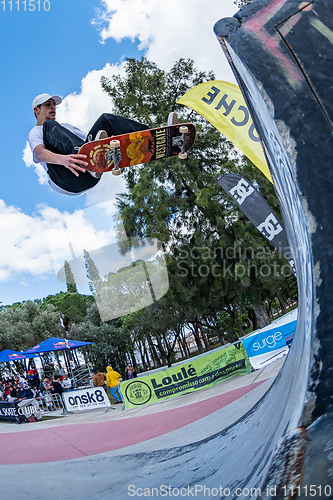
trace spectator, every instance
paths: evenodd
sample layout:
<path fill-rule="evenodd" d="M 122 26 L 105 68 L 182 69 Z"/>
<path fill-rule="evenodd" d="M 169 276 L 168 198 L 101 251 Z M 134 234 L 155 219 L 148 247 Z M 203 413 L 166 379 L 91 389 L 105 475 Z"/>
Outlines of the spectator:
<path fill-rule="evenodd" d="M 106 390 L 105 376 L 104 373 L 100 372 L 99 370 L 95 369 L 94 372 L 94 374 L 92 378 L 93 386 L 96 387 L 102 387 Z"/>
<path fill-rule="evenodd" d="M 39 389 L 41 394 L 45 401 L 48 411 L 53 411 L 52 399 L 51 394 L 52 389 L 51 380 L 47 377 L 45 377 L 43 381 L 40 384 L 40 385 Z"/>
<path fill-rule="evenodd" d="M 108 366 L 107 369 L 106 379 L 107 387 L 110 388 L 110 392 L 112 397 L 117 400 L 116 401 L 115 405 L 116 404 L 122 403 L 122 397 L 120 392 L 119 381 L 121 377 L 121 375 L 117 372 L 113 370 L 111 366 Z"/>
<path fill-rule="evenodd" d="M 52 389 L 54 394 L 59 394 L 62 398 L 62 395 L 64 391 L 64 389 L 60 382 L 61 378 L 60 374 L 56 376 L 54 376 L 54 378 L 52 382 L 51 383 Z"/>
<path fill-rule="evenodd" d="M 62 381 L 62 385 L 65 391 L 67 391 L 71 389 L 72 385 L 72 383 L 68 375 L 65 375 L 63 380 Z"/>
<path fill-rule="evenodd" d="M 132 366 L 127 366 L 125 370 L 125 376 L 127 380 L 129 380 L 137 377 L 137 373 L 136 372 Z"/>
<path fill-rule="evenodd" d="M 34 397 L 33 393 L 31 389 L 28 385 L 25 385 L 20 391 L 18 397 L 15 402 L 19 402 L 26 399 L 31 399 Z"/>
<path fill-rule="evenodd" d="M 20 390 L 18 386 L 11 384 L 9 386 L 9 393 L 7 397 L 7 400 L 12 403 L 13 402 L 20 396 Z"/>
<path fill-rule="evenodd" d="M 37 368 L 31 367 L 30 368 L 28 372 L 27 377 L 29 383 L 32 388 L 36 388 L 38 387 L 40 383 L 38 373 L 36 369 Z"/>

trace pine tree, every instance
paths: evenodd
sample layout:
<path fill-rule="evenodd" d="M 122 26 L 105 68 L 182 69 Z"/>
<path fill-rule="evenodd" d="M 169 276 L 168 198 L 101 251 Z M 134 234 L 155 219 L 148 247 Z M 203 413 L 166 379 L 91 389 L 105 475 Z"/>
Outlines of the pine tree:
<path fill-rule="evenodd" d="M 211 73 L 197 72 L 192 61 L 179 60 L 169 72 L 163 71 L 143 57 L 140 61 L 127 59 L 125 77 L 102 78 L 102 86 L 112 99 L 115 113 L 143 121 L 151 126 L 158 126 L 166 122 L 168 112 L 174 110 L 178 113 L 180 122 L 192 121 L 197 127 L 197 140 L 184 163 L 177 158 L 161 160 L 126 170 L 125 174 L 129 193 L 118 196 L 118 204 L 127 235 L 148 238 L 157 238 L 174 261 L 174 290 L 168 289 L 177 305 L 186 303 L 191 312 L 202 314 L 214 305 L 217 311 L 227 311 L 230 316 L 230 331 L 233 332 L 235 318 L 253 307 L 262 321 L 266 299 L 270 300 L 275 288 L 273 284 L 273 264 L 278 264 L 277 269 L 281 269 L 281 265 L 272 254 L 270 246 L 218 185 L 218 178 L 228 172 L 237 172 L 258 181 L 263 195 L 275 209 L 276 199 L 273 187 L 257 168 L 236 153 L 231 143 L 217 130 L 198 114 L 177 103 L 178 99 L 191 88 L 205 81 L 215 79 Z M 225 257 L 227 249 L 237 249 L 234 256 Z M 265 265 L 265 276 L 254 272 L 260 270 Z M 270 322 L 268 316 L 263 321 Z M 242 268 L 247 272 L 241 275 Z M 229 314 L 234 310 L 238 314 Z M 169 263 L 168 272 L 172 271 Z"/>
<path fill-rule="evenodd" d="M 74 276 L 71 269 L 70 264 L 65 260 L 64 266 L 65 276 L 66 280 L 67 292 L 74 293 L 78 293 L 77 288 Z"/>
<path fill-rule="evenodd" d="M 101 287 L 102 281 L 99 274 L 99 271 L 95 263 L 91 257 L 88 251 L 84 250 L 83 251 L 85 264 L 87 275 L 89 287 L 90 291 L 95 295 L 98 293 Z"/>

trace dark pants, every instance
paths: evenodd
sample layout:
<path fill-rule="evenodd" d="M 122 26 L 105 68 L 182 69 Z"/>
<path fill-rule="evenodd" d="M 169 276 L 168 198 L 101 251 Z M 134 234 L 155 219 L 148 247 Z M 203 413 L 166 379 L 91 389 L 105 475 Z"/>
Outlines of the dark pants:
<path fill-rule="evenodd" d="M 68 155 L 77 153 L 77 148 L 81 147 L 88 140 L 84 141 L 54 120 L 46 120 L 43 125 L 43 138 L 46 149 L 58 154 Z M 78 172 L 80 177 L 76 177 L 69 169 L 62 165 L 51 164 L 47 164 L 49 177 L 57 185 L 67 191 L 75 193 L 80 193 L 96 185 L 100 179 L 96 179 L 88 172 Z M 106 113 L 101 115 L 91 128 L 87 136 L 91 136 L 93 141 L 99 130 L 105 130 L 109 136 L 118 135 L 144 130 L 150 128 L 145 125 L 135 121 L 115 115 Z"/>

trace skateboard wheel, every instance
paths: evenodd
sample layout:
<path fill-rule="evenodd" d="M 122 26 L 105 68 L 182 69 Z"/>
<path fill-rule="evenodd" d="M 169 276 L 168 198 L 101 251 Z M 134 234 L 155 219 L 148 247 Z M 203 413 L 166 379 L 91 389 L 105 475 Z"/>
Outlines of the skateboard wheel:
<path fill-rule="evenodd" d="M 110 146 L 113 148 L 119 148 L 120 146 L 120 141 L 118 140 L 111 140 L 110 142 Z"/>
<path fill-rule="evenodd" d="M 122 172 L 120 168 L 116 169 L 114 169 L 112 170 L 112 174 L 116 176 L 120 175 Z"/>
<path fill-rule="evenodd" d="M 186 126 L 180 126 L 179 128 L 179 132 L 183 134 L 189 133 L 188 132 L 188 127 Z"/>
<path fill-rule="evenodd" d="M 179 159 L 185 159 L 187 158 L 187 154 L 186 152 L 184 153 L 179 153 L 178 156 Z"/>

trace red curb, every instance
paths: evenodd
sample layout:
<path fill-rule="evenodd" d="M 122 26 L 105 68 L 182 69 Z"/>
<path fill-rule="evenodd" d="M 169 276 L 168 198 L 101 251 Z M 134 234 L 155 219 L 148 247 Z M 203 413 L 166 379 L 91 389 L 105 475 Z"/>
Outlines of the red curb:
<path fill-rule="evenodd" d="M 83 457 L 103 453 L 133 445 L 162 435 L 187 425 L 200 419 L 235 401 L 263 383 L 261 381 L 190 405 L 147 415 L 103 422 L 64 425 L 48 429 L 25 431 L 13 433 L 1 434 L 1 449 L 0 464 L 28 464 L 58 461 Z"/>

